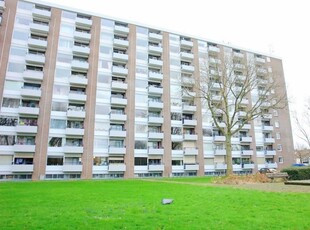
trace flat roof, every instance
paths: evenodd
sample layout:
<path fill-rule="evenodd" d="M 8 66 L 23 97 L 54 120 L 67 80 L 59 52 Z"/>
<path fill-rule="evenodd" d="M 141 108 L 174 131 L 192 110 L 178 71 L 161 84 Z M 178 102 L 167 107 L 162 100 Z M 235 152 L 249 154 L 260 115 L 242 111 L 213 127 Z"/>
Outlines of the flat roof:
<path fill-rule="evenodd" d="M 188 37 L 202 41 L 217 44 L 234 49 L 241 50 L 248 52 L 257 54 L 282 60 L 282 58 L 278 56 L 259 51 L 251 50 L 252 49 L 247 49 L 243 47 L 232 44 L 228 44 L 214 40 L 195 36 L 193 35 L 167 29 L 148 25 L 137 22 L 132 21 L 110 16 L 95 12 L 91 12 L 76 8 L 72 7 L 65 6 L 49 2 L 45 0 L 18 0 L 21 1 L 33 3 L 37 3 L 36 4 L 49 6 L 54 8 L 58 8 L 63 10 L 70 11 L 83 14 L 95 16 L 102 18 L 126 23 L 131 24 L 138 26 L 161 31 L 186 37 Z"/>

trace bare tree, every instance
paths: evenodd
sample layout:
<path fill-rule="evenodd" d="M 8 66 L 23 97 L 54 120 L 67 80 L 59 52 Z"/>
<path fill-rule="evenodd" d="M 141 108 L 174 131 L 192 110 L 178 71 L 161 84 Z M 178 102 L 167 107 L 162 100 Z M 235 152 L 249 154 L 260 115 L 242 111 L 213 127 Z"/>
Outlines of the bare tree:
<path fill-rule="evenodd" d="M 299 144 L 297 144 L 295 151 L 295 155 L 296 159 L 298 159 L 300 163 L 302 163 L 306 161 L 308 162 L 310 157 L 310 150 L 308 146 L 308 149 L 305 145 Z"/>
<path fill-rule="evenodd" d="M 304 105 L 304 109 L 302 113 L 300 114 L 296 112 L 295 112 L 293 116 L 297 127 L 297 131 L 296 135 L 306 144 L 309 149 L 310 147 L 310 99 L 308 99 L 308 102 Z"/>
<path fill-rule="evenodd" d="M 245 124 L 248 124 L 255 119 L 260 117 L 267 116 L 275 109 L 283 109 L 287 104 L 287 100 L 285 92 L 279 83 L 277 78 L 276 73 L 270 73 L 265 64 L 258 64 L 254 58 L 236 56 L 234 53 L 224 53 L 226 54 L 214 56 L 210 55 L 208 57 L 200 59 L 200 75 L 196 77 L 194 89 L 184 89 L 189 95 L 191 90 L 195 90 L 197 97 L 203 102 L 203 106 L 210 112 L 214 126 L 225 138 L 226 158 L 227 169 L 226 174 L 229 175 L 233 173 L 232 156 L 232 151 L 231 138 L 238 135 L 241 139 L 247 137 L 241 131 Z"/>

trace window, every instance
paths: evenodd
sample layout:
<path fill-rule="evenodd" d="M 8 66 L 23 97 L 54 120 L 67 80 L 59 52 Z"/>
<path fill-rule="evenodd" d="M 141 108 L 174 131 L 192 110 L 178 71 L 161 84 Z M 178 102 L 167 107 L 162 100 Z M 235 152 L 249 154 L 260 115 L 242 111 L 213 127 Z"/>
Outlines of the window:
<path fill-rule="evenodd" d="M 279 160 L 279 163 L 284 163 L 284 159 L 281 155 L 278 160 Z"/>
<path fill-rule="evenodd" d="M 275 127 L 278 128 L 279 128 L 279 121 L 275 121 Z"/>
<path fill-rule="evenodd" d="M 13 108 L 18 108 L 20 103 L 20 100 L 19 99 L 11 98 L 3 98 L 2 107 Z"/>
<path fill-rule="evenodd" d="M 8 72 L 11 72 L 20 73 L 24 72 L 25 68 L 25 64 L 19 63 L 14 63 L 10 62 L 8 65 Z"/>
<path fill-rule="evenodd" d="M 16 126 L 17 124 L 17 117 L 1 116 L 0 117 L 0 126 Z"/>
<path fill-rule="evenodd" d="M 281 139 L 280 133 L 277 132 L 276 135 L 276 139 L 279 139 L 277 140 Z"/>
<path fill-rule="evenodd" d="M 3 145 L 14 145 L 15 143 L 15 136 L 9 135 L 0 135 L 0 146 Z"/>
<path fill-rule="evenodd" d="M 63 165 L 63 158 L 61 157 L 48 157 L 47 160 L 47 165 Z"/>
<path fill-rule="evenodd" d="M 274 110 L 273 113 L 274 116 L 278 116 L 278 111 L 276 110 Z"/>
<path fill-rule="evenodd" d="M 50 137 L 49 143 L 49 147 L 61 147 L 62 145 L 62 138 L 60 137 L 52 137 L 51 139 Z"/>
<path fill-rule="evenodd" d="M 135 166 L 138 166 L 147 165 L 147 158 L 139 157 L 135 157 Z"/>
<path fill-rule="evenodd" d="M 135 149 L 147 149 L 147 142 L 145 141 L 135 141 Z"/>
<path fill-rule="evenodd" d="M 66 127 L 66 120 L 55 119 L 51 119 L 51 123 L 50 127 L 54 129 L 65 129 Z"/>
<path fill-rule="evenodd" d="M 283 145 L 279 144 L 277 146 L 277 151 L 282 151 L 282 146 Z"/>

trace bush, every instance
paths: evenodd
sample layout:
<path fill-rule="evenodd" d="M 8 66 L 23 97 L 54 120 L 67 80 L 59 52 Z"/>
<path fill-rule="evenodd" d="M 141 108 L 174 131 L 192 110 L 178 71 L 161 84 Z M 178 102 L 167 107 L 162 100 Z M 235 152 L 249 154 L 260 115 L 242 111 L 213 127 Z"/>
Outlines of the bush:
<path fill-rule="evenodd" d="M 287 168 L 280 171 L 283 172 L 287 172 L 290 180 L 309 180 L 310 178 L 310 167 L 289 167 L 291 168 Z"/>

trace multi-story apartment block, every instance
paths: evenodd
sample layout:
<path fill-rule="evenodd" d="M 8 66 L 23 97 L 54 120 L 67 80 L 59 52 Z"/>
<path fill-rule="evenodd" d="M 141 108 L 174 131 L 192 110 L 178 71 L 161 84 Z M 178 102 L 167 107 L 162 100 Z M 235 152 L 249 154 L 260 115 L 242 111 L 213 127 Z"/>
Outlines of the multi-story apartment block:
<path fill-rule="evenodd" d="M 191 88 L 195 82 L 195 76 L 200 74 L 199 57 L 204 55 L 208 56 L 211 73 L 213 64 L 219 62 L 219 57 L 225 50 L 241 60 L 249 56 L 254 57 L 263 74 L 267 71 L 277 70 L 284 91 L 285 85 L 282 61 L 275 57 L 197 38 L 95 15 L 85 12 L 48 5 L 36 0 L 0 0 L 0 103 L 0 179 L 28 179 L 111 178 L 158 177 L 223 174 L 227 166 L 225 161 L 226 153 L 224 145 L 225 138 L 214 126 L 206 108 L 197 98 L 193 99 L 197 92 L 193 91 L 180 96 L 177 92 L 184 87 Z M 233 168 L 236 173 L 253 173 L 264 167 L 280 169 L 293 163 L 293 143 L 288 108 L 281 110 L 267 111 L 265 116 L 245 125 L 239 136 L 233 138 Z M 240 119 L 244 115 L 240 110 Z"/>

